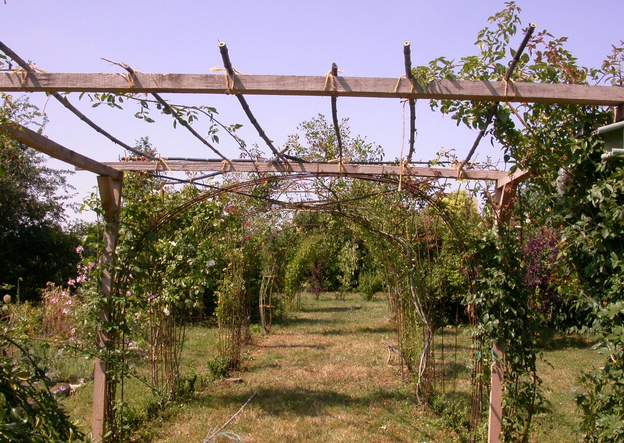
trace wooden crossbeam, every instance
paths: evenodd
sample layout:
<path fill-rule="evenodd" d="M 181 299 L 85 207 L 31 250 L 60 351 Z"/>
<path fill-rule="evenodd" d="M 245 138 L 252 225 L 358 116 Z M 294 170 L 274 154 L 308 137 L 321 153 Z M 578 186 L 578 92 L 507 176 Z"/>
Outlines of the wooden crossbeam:
<path fill-rule="evenodd" d="M 543 84 L 520 82 L 509 83 L 506 87 L 504 82 L 486 81 L 441 80 L 424 85 L 414 84 L 405 78 L 336 77 L 335 87 L 327 88 L 326 76 L 252 75 L 236 75 L 233 85 L 227 83 L 225 75 L 215 74 L 167 74 L 137 73 L 130 79 L 124 75 L 100 73 L 34 73 L 26 75 L 22 72 L 2 72 L 0 76 L 0 92 L 114 92 L 229 94 L 263 95 L 326 96 L 467 100 L 548 103 L 561 103 L 614 106 L 624 103 L 624 88 L 617 87 L 564 84 Z"/>
<path fill-rule="evenodd" d="M 23 126 L 14 124 L 6 124 L 0 126 L 0 130 L 21 143 L 47 155 L 72 165 L 77 168 L 95 173 L 99 175 L 108 176 L 119 180 L 122 176 L 122 172 L 67 148 Z"/>
<path fill-rule="evenodd" d="M 417 177 L 444 178 L 457 178 L 457 170 L 452 168 L 404 166 L 401 172 L 401 166 L 395 165 L 336 163 L 311 162 L 301 163 L 291 162 L 287 164 L 267 161 L 256 162 L 232 160 L 229 164 L 215 160 L 190 161 L 180 160 L 167 160 L 159 162 L 151 161 L 108 162 L 104 165 L 120 171 L 187 171 L 191 172 L 210 171 L 218 171 L 236 173 L 273 172 L 305 173 L 315 175 L 341 175 L 345 176 L 380 175 L 399 175 Z M 468 169 L 463 171 L 461 179 L 497 181 L 504 179 L 509 174 L 505 171 Z"/>
<path fill-rule="evenodd" d="M 525 170 L 518 169 L 512 173 L 505 176 L 497 181 L 496 188 L 503 188 L 506 186 L 514 186 L 519 183 L 526 180 L 530 177 L 530 173 Z"/>

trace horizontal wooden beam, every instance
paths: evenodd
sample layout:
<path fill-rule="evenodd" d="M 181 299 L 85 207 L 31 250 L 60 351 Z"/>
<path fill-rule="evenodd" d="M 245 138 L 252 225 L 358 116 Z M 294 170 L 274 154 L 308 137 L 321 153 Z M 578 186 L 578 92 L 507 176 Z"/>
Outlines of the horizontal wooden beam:
<path fill-rule="evenodd" d="M 47 155 L 72 165 L 77 168 L 95 173 L 99 175 L 108 176 L 117 179 L 122 178 L 123 174 L 118 170 L 80 154 L 61 145 L 23 126 L 14 124 L 5 124 L 0 126 L 0 131 L 21 143 Z"/>
<path fill-rule="evenodd" d="M 34 73 L 26 75 L 22 72 L 2 72 L 0 76 L 0 92 L 118 92 L 224 94 L 314 96 L 368 97 L 393 98 L 438 99 L 550 103 L 561 103 L 614 106 L 624 103 L 624 88 L 616 87 L 567 84 L 543 84 L 520 82 L 509 83 L 506 87 L 504 82 L 490 81 L 439 80 L 425 85 L 412 84 L 407 78 L 386 78 L 350 77 L 337 76 L 335 82 L 327 82 L 325 76 L 253 75 L 237 75 L 231 88 L 224 75 L 216 74 L 169 74 L 137 73 L 131 77 L 119 74 L 93 73 Z"/>
<path fill-rule="evenodd" d="M 109 167 L 122 171 L 180 171 L 197 172 L 220 171 L 232 173 L 276 172 L 303 173 L 315 175 L 342 175 L 346 176 L 379 175 L 399 175 L 417 177 L 444 178 L 457 178 L 457 169 L 453 168 L 421 167 L 406 166 L 402 168 L 398 165 L 363 164 L 310 162 L 302 163 L 291 162 L 287 164 L 266 161 L 256 162 L 233 160 L 229 163 L 214 160 L 196 161 L 169 160 L 159 161 L 142 161 L 114 162 L 104 163 Z M 499 181 L 507 175 L 507 171 L 467 169 L 463 171 L 462 179 Z"/>
<path fill-rule="evenodd" d="M 507 185 L 514 185 L 523 181 L 527 180 L 530 176 L 529 171 L 518 169 L 512 173 L 504 176 L 497 181 L 496 188 L 502 188 Z"/>

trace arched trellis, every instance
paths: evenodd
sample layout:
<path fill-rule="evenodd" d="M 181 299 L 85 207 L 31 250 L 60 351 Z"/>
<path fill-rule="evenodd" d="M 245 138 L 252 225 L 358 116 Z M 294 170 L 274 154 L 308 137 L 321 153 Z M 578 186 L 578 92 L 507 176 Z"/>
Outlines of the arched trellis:
<path fill-rule="evenodd" d="M 128 163 L 101 163 L 66 148 L 26 128 L 10 123 L 0 125 L 0 130 L 21 143 L 81 169 L 98 174 L 98 184 L 105 223 L 104 250 L 100 260 L 102 297 L 106 300 L 111 297 L 113 280 L 109 271 L 114 260 L 119 228 L 124 170 L 160 171 L 165 170 L 194 171 L 212 171 L 211 175 L 233 172 L 256 172 L 364 177 L 403 176 L 407 177 L 456 178 L 496 181 L 496 192 L 493 204 L 499 215 L 499 222 L 506 222 L 516 185 L 529 176 L 524 172 L 489 171 L 464 168 L 465 161 L 457 168 L 441 168 L 421 167 L 411 163 L 361 165 L 343 162 L 342 155 L 337 163 L 306 162 L 274 152 L 276 160 L 245 162 L 226 159 L 214 146 L 174 114 L 174 118 L 204 144 L 220 156 L 220 160 L 182 162 L 157 159 L 149 154 L 138 152 L 100 127 L 71 104 L 60 92 L 146 93 L 166 108 L 170 106 L 159 93 L 232 94 L 238 98 L 247 116 L 262 138 L 272 147 L 270 141 L 251 112 L 243 95 L 327 96 L 332 98 L 332 113 L 336 123 L 336 98 L 341 97 L 371 97 L 409 99 L 410 103 L 415 99 L 464 100 L 499 102 L 545 103 L 575 104 L 616 107 L 616 121 L 624 118 L 624 88 L 565 84 L 538 84 L 510 81 L 514 65 L 513 60 L 503 81 L 476 81 L 440 80 L 422 84 L 409 75 L 411 60 L 407 46 L 404 52 L 407 75 L 395 78 L 342 77 L 335 68 L 325 76 L 242 75 L 234 70 L 224 44 L 221 51 L 226 70 L 225 74 L 145 74 L 121 64 L 128 75 L 69 73 L 48 73 L 37 70 L 0 41 L 0 50 L 15 61 L 21 69 L 0 72 L 0 92 L 44 92 L 50 94 L 85 123 L 114 143 L 147 159 Z M 107 418 L 105 406 L 109 397 L 106 362 L 96 358 L 94 377 L 93 439 L 100 442 Z M 492 368 L 489 426 L 489 441 L 499 441 L 502 418 L 502 369 L 495 361 Z M 107 335 L 101 330 L 98 336 L 98 347 L 107 347 Z M 410 159 L 413 152 L 413 137 L 414 125 L 410 124 Z M 109 314 L 104 307 L 100 316 L 105 322 Z M 414 106 L 410 106 L 410 123 L 413 119 Z M 500 356 L 500 350 L 495 347 L 494 352 Z M 515 59 L 523 52 L 518 49 Z"/>
<path fill-rule="evenodd" d="M 461 223 L 452 212 L 448 211 L 446 204 L 441 203 L 442 198 L 448 195 L 443 191 L 444 187 L 437 186 L 430 180 L 404 180 L 389 176 L 348 176 L 341 179 L 362 180 L 391 186 L 394 189 L 371 193 L 351 198 L 329 198 L 324 200 L 286 201 L 270 196 L 283 190 L 269 187 L 267 194 L 261 195 L 251 192 L 258 186 L 305 180 L 335 175 L 293 174 L 262 176 L 257 178 L 235 182 L 222 186 L 209 186 L 210 189 L 156 216 L 147 229 L 133 240 L 130 256 L 138 256 L 145 243 L 146 237 L 162 238 L 161 230 L 167 228 L 169 233 L 176 230 L 176 222 L 182 219 L 183 215 L 192 208 L 223 194 L 231 194 L 268 203 L 272 206 L 261 211 L 266 212 L 278 210 L 303 210 L 324 212 L 345 219 L 376 236 L 381 236 L 395 246 L 412 266 L 421 260 L 416 251 L 419 242 L 413 243 L 373 225 L 366 215 L 344 210 L 348 207 L 365 199 L 376 198 L 399 192 L 409 196 L 415 201 L 425 203 L 425 207 L 432 210 L 436 217 L 440 219 L 448 229 L 454 239 L 461 245 L 464 241 L 461 231 L 458 227 Z M 420 382 L 429 366 L 430 345 L 432 345 L 434 328 L 425 309 L 420 293 L 423 287 L 416 289 L 413 270 L 408 275 L 411 299 L 414 306 L 426 331 L 426 338 L 420 361 L 418 376 L 420 392 Z M 130 275 L 128 262 L 117 275 L 117 293 L 121 294 L 126 292 L 126 283 Z M 423 241 L 427 242 L 425 231 Z"/>

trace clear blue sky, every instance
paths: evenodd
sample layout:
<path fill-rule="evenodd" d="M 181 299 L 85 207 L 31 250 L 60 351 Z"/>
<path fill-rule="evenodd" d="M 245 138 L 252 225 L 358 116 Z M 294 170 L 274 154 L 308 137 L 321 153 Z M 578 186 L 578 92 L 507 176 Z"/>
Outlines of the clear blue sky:
<path fill-rule="evenodd" d="M 504 6 L 502 1 L 294 1 L 180 1 L 140 0 L 128 1 L 7 0 L 5 5 L 0 2 L 0 38 L 22 56 L 48 72 L 119 72 L 116 68 L 102 61 L 100 57 L 126 62 L 142 72 L 170 72 L 203 73 L 222 65 L 217 45 L 220 40 L 227 42 L 233 63 L 241 73 L 324 75 L 334 60 L 345 75 L 398 77 L 403 71 L 402 42 L 411 39 L 413 64 L 422 64 L 438 56 L 458 57 L 472 53 L 476 33 L 485 25 L 487 17 Z M 623 38 L 624 1 L 519 0 L 525 25 L 531 21 L 555 34 L 569 36 L 569 47 L 584 65 L 598 65 L 613 43 Z M 162 119 L 150 125 L 135 120 L 129 112 L 115 111 L 103 106 L 93 110 L 84 99 L 79 105 L 92 118 L 119 138 L 132 144 L 140 136 L 148 135 L 163 155 L 211 156 L 207 149 L 182 129 L 173 130 L 170 121 Z M 402 138 L 401 106 L 399 100 L 339 98 L 339 116 L 350 118 L 352 130 L 383 146 L 388 159 L 398 157 Z M 330 116 L 330 102 L 327 98 L 253 97 L 247 98 L 255 114 L 270 137 L 280 146 L 300 122 L 320 113 Z M 121 149 L 90 129 L 51 99 L 45 108 L 51 120 L 44 133 L 66 146 L 99 160 L 115 160 L 123 153 Z M 460 156 L 465 154 L 476 135 L 429 111 L 427 103 L 421 101 L 418 105 L 416 153 L 417 159 L 428 159 L 441 147 L 456 148 Z M 224 122 L 245 124 L 241 134 L 249 144 L 261 141 L 248 123 L 236 100 L 227 96 L 169 96 L 173 101 L 216 106 Z M 95 184 L 95 175 L 81 172 L 70 178 L 82 199 Z M 488 154 L 497 159 L 501 156 L 484 141 L 479 151 L 481 160 Z M 228 141 L 219 148 L 228 155 L 238 156 L 234 144 Z M 46 100 L 42 94 L 33 94 L 33 102 L 43 104 Z M 62 167 L 62 163 L 50 161 L 50 165 Z"/>

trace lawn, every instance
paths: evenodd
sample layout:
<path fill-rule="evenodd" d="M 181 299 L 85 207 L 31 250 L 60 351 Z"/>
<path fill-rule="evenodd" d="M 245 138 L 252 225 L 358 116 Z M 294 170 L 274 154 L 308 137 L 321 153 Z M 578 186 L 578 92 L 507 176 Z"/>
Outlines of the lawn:
<path fill-rule="evenodd" d="M 461 441 L 461 436 L 449 427 L 448 421 L 417 404 L 412 383 L 402 381 L 399 366 L 387 364 L 388 344 L 396 343 L 396 335 L 389 322 L 385 300 L 381 296 L 372 301 L 365 301 L 355 294 L 348 295 L 345 301 L 338 300 L 331 294 L 324 294 L 319 301 L 305 296 L 302 311 L 291 313 L 287 322 L 274 326 L 271 334 L 265 337 L 255 328 L 253 342 L 245 351 L 242 369 L 229 377 L 234 379 L 210 380 L 208 363 L 215 353 L 216 332 L 213 327 L 189 327 L 182 365 L 186 374 L 197 374 L 202 382 L 193 398 L 172 406 L 156 418 L 144 422 L 136 436 L 137 440 L 176 442 L 200 441 L 228 420 L 250 396 L 256 394 L 246 407 L 224 431 L 238 435 L 243 441 L 266 442 L 298 441 L 325 442 Z M 544 351 L 539 367 L 550 411 L 536 418 L 534 441 L 577 441 L 575 397 L 579 372 L 600 360 L 586 340 L 556 337 Z M 444 390 L 459 397 L 468 391 L 470 334 L 468 330 L 446 329 L 444 340 L 446 364 L 454 376 L 447 376 Z M 65 401 L 66 407 L 87 429 L 90 411 L 91 385 L 87 386 Z M 125 387 L 128 401 L 138 412 L 153 399 L 148 390 L 137 381 L 130 380 Z M 440 356 L 441 338 L 439 334 L 435 343 Z"/>

